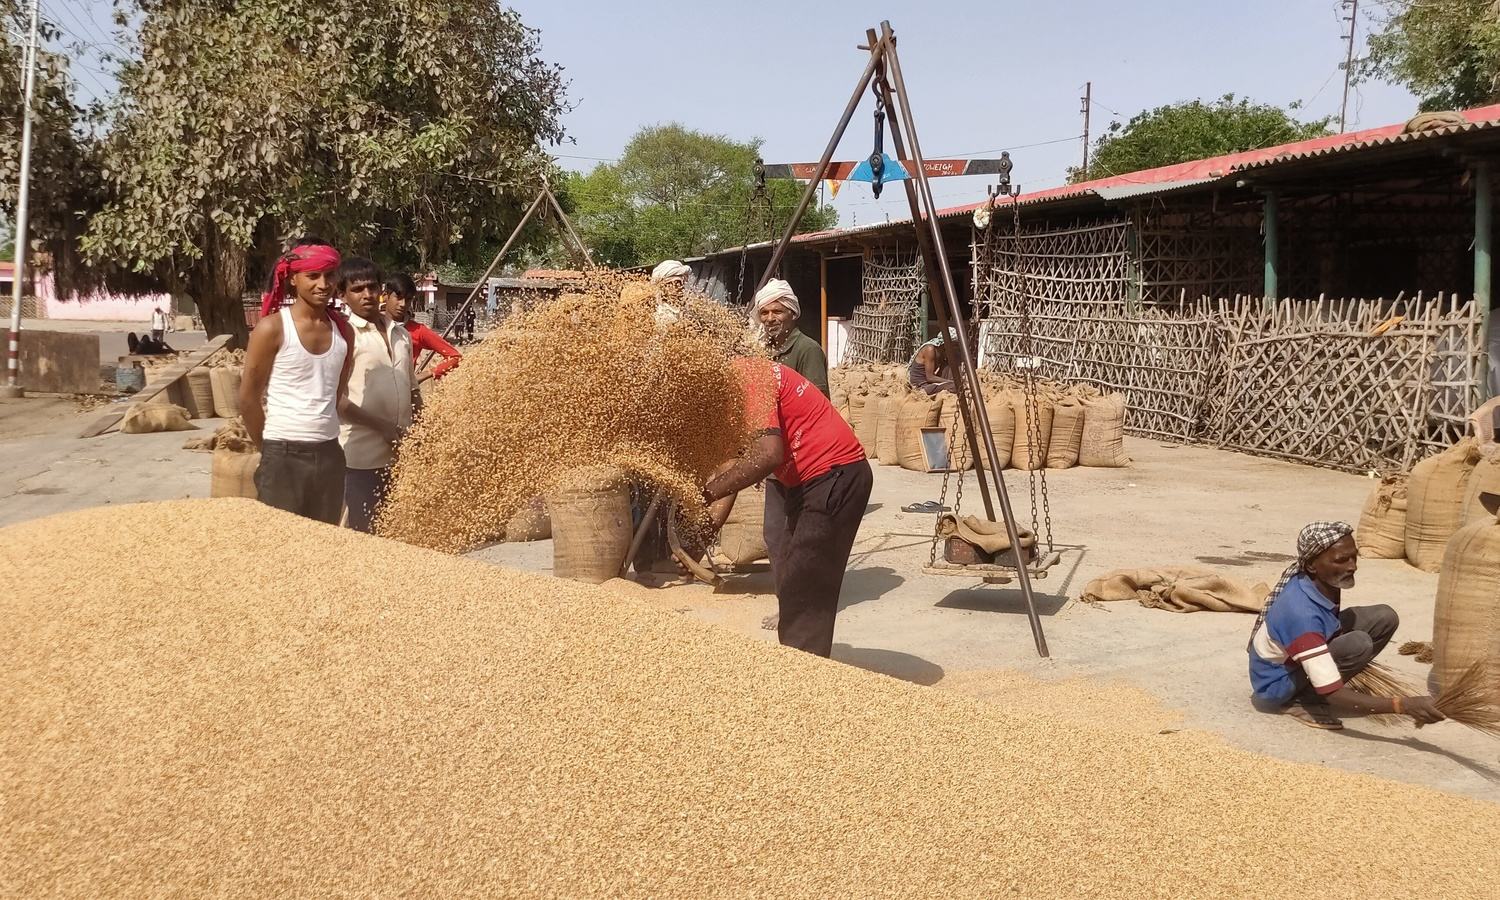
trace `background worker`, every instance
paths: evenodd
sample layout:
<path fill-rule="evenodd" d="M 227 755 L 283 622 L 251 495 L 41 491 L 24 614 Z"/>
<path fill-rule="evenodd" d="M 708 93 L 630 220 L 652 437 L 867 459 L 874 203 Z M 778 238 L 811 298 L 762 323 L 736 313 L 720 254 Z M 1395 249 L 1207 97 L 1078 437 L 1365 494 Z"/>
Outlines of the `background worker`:
<path fill-rule="evenodd" d="M 329 309 L 341 256 L 334 248 L 316 238 L 304 237 L 277 261 L 262 301 L 262 317 L 249 338 L 239 397 L 241 413 L 249 438 L 262 454 L 254 479 L 260 500 L 268 505 L 323 522 L 337 525 L 343 508 L 345 458 L 339 443 L 339 403 L 348 388 L 353 334 L 347 323 Z"/>
<path fill-rule="evenodd" d="M 414 281 L 407 275 L 399 272 L 387 275 L 384 281 L 384 311 L 391 320 L 401 324 L 409 334 L 414 364 L 421 353 L 431 351 L 442 357 L 444 361 L 433 368 L 416 374 L 417 383 L 432 379 L 440 379 L 460 363 L 462 354 L 433 329 L 416 320 L 412 310 L 418 293 Z"/>
<path fill-rule="evenodd" d="M 756 293 L 750 315 L 753 322 L 760 326 L 774 359 L 793 369 L 817 387 L 826 398 L 829 394 L 826 356 L 820 344 L 796 327 L 800 316 L 800 303 L 788 282 L 780 279 L 772 279 Z"/>
<path fill-rule="evenodd" d="M 384 315 L 381 302 L 382 282 L 378 268 L 371 260 L 356 258 L 343 261 L 338 273 L 338 291 L 349 311 L 349 323 L 353 331 L 352 360 L 347 391 L 339 407 L 341 425 L 339 439 L 346 458 L 344 480 L 345 523 L 354 530 L 372 533 L 374 516 L 384 498 L 398 442 L 412 423 L 414 410 L 419 408 L 410 335 L 406 329 Z"/>
<path fill-rule="evenodd" d="M 949 340 L 957 341 L 957 330 L 950 325 L 947 331 L 921 345 L 910 361 L 908 367 L 909 383 L 912 388 L 931 395 L 944 391 L 954 392 L 953 370 L 945 347 Z"/>
<path fill-rule="evenodd" d="M 1286 570 L 1255 623 L 1248 649 L 1254 702 L 1259 709 L 1284 712 L 1312 727 L 1332 730 L 1344 727 L 1331 711 L 1333 707 L 1360 713 L 1408 715 L 1421 724 L 1444 719 L 1429 696 L 1387 698 L 1370 696 L 1347 686 L 1345 682 L 1365 669 L 1386 646 L 1400 622 L 1396 612 L 1387 605 L 1341 608 L 1342 591 L 1354 587 L 1358 556 L 1351 526 L 1342 522 L 1316 522 L 1304 527 L 1297 540 L 1297 561 Z"/>
<path fill-rule="evenodd" d="M 857 438 L 823 393 L 816 391 L 808 380 L 784 364 L 744 358 L 737 363 L 746 391 L 748 421 L 759 424 L 759 433 L 746 453 L 708 481 L 703 498 L 710 504 L 715 526 L 722 527 L 737 492 L 766 479 L 764 531 L 778 603 L 777 633 L 781 644 L 826 657 L 830 656 L 840 593 L 850 554 L 872 488 L 872 472 Z"/>
<path fill-rule="evenodd" d="M 168 328 L 169 323 L 167 315 L 160 306 L 156 306 L 153 310 L 151 318 L 151 326 L 150 330 L 152 339 L 159 343 L 164 343 L 164 336 Z"/>

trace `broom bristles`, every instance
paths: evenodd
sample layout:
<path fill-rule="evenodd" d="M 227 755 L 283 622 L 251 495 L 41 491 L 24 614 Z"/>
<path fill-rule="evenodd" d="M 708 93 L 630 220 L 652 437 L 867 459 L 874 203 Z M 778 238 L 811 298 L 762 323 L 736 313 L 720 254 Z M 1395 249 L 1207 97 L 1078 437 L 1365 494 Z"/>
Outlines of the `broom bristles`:
<path fill-rule="evenodd" d="M 1435 700 L 1435 705 L 1448 719 L 1492 736 L 1500 737 L 1500 670 L 1492 669 L 1488 660 L 1481 659 L 1467 668 L 1442 689 Z"/>
<path fill-rule="evenodd" d="M 1347 685 L 1354 690 L 1373 697 L 1389 698 L 1409 696 L 1419 692 L 1416 687 L 1393 669 L 1385 664 L 1372 661 L 1366 668 L 1349 679 Z M 1406 722 L 1406 717 L 1393 714 L 1369 714 L 1366 718 L 1377 723 L 1394 725 Z"/>
<path fill-rule="evenodd" d="M 1414 656 L 1418 662 L 1429 663 L 1433 662 L 1433 648 L 1431 642 L 1417 641 L 1409 641 L 1402 644 L 1397 652 L 1404 656 Z"/>

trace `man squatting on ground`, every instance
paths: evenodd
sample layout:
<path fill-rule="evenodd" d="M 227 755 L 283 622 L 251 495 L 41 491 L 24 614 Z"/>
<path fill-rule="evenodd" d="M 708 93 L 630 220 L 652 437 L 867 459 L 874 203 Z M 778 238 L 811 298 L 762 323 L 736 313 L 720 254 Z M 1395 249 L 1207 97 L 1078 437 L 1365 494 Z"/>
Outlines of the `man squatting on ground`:
<path fill-rule="evenodd" d="M 1400 620 L 1388 604 L 1341 609 L 1341 592 L 1354 586 L 1358 555 L 1351 526 L 1342 522 L 1316 522 L 1304 527 L 1297 540 L 1297 559 L 1270 594 L 1252 630 L 1249 646 L 1249 671 L 1255 706 L 1265 711 L 1283 711 L 1313 728 L 1342 729 L 1342 722 L 1332 714 L 1331 708 L 1366 714 L 1397 714 L 1409 716 L 1421 724 L 1444 719 L 1429 696 L 1386 698 L 1370 696 L 1350 688 L 1345 682 L 1365 669 L 1391 640 Z"/>
<path fill-rule="evenodd" d="M 948 357 L 946 345 L 949 340 L 957 341 L 957 330 L 950 325 L 945 334 L 941 334 L 920 346 L 907 366 L 910 386 L 915 390 L 919 390 L 930 396 L 943 391 L 954 392 L 953 367 Z"/>
<path fill-rule="evenodd" d="M 760 326 L 774 359 L 796 371 L 818 388 L 826 398 L 829 394 L 826 356 L 820 344 L 796 327 L 800 316 L 800 303 L 788 282 L 780 279 L 772 279 L 756 293 L 751 311 L 751 319 Z"/>
<path fill-rule="evenodd" d="M 415 319 L 411 311 L 417 295 L 417 288 L 410 276 L 400 272 L 387 275 L 384 282 L 384 308 L 387 315 L 394 321 L 402 324 L 410 336 L 414 364 L 422 352 L 432 351 L 444 359 L 433 369 L 425 369 L 417 374 L 416 380 L 418 384 L 429 379 L 439 380 L 460 363 L 463 355 L 444 339 L 438 332 Z"/>
<path fill-rule="evenodd" d="M 377 266 L 369 259 L 345 259 L 338 271 L 338 294 L 349 310 L 349 322 L 353 333 L 351 366 L 346 390 L 339 405 L 339 441 L 345 455 L 344 496 L 347 526 L 358 531 L 372 533 L 374 516 L 385 495 L 397 446 L 421 405 L 415 376 L 410 332 L 384 315 L 381 302 L 382 280 Z"/>
<path fill-rule="evenodd" d="M 262 317 L 249 338 L 239 399 L 245 430 L 262 455 L 254 479 L 259 498 L 270 506 L 330 524 L 338 524 L 343 509 L 345 457 L 339 443 L 339 403 L 346 394 L 352 360 L 353 331 L 329 306 L 340 257 L 336 249 L 314 238 L 302 238 L 278 260 L 262 302 Z"/>
<path fill-rule="evenodd" d="M 758 434 L 748 451 L 710 480 L 704 491 L 716 529 L 727 520 L 737 492 L 767 478 L 763 528 L 779 610 L 777 633 L 781 644 L 826 657 L 830 656 L 840 591 L 854 541 L 872 489 L 872 473 L 862 448 L 849 426 L 811 382 L 784 364 L 756 359 L 736 361 L 746 394 L 748 421 L 758 426 Z"/>

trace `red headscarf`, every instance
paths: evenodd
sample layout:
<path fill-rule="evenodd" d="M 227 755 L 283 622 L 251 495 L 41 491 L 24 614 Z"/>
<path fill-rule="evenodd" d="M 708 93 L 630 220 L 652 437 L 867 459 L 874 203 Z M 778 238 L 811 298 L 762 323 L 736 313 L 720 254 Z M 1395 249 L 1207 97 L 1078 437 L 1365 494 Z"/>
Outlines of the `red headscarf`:
<path fill-rule="evenodd" d="M 281 256 L 274 269 L 271 290 L 262 296 L 261 316 L 266 318 L 281 307 L 287 297 L 291 274 L 334 270 L 341 264 L 341 257 L 337 250 L 330 246 L 321 244 L 311 244 L 294 248 Z M 330 319 L 334 318 L 331 307 L 329 311 Z"/>

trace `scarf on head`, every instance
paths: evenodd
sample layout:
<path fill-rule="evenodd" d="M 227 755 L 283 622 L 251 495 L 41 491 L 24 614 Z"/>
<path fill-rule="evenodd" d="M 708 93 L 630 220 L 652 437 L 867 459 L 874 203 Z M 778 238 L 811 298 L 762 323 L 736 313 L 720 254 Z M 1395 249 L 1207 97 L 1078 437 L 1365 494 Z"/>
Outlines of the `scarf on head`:
<path fill-rule="evenodd" d="M 800 318 L 800 304 L 795 294 L 787 281 L 779 279 L 771 279 L 756 293 L 750 312 L 751 320 L 758 320 L 758 314 L 763 307 L 772 302 L 780 302 L 790 310 L 794 316 Z"/>
<path fill-rule="evenodd" d="M 1286 569 L 1277 584 L 1268 595 L 1252 630 L 1252 641 L 1255 634 L 1262 626 L 1269 610 L 1293 577 L 1307 572 L 1312 561 L 1344 537 L 1354 534 L 1353 527 L 1342 521 L 1318 521 L 1305 526 L 1299 534 L 1297 542 L 1297 560 Z"/>
<path fill-rule="evenodd" d="M 675 260 L 665 260 L 655 267 L 650 276 L 650 283 L 657 283 L 670 279 L 686 279 L 692 274 L 690 268 L 682 262 Z"/>
<path fill-rule="evenodd" d="M 273 279 L 270 291 L 262 295 L 261 313 L 263 317 L 271 315 L 283 305 L 288 293 L 291 274 L 313 272 L 337 269 L 341 261 L 341 255 L 331 246 L 315 244 L 293 248 L 279 258 L 273 271 Z M 328 317 L 335 318 L 330 304 Z"/>

